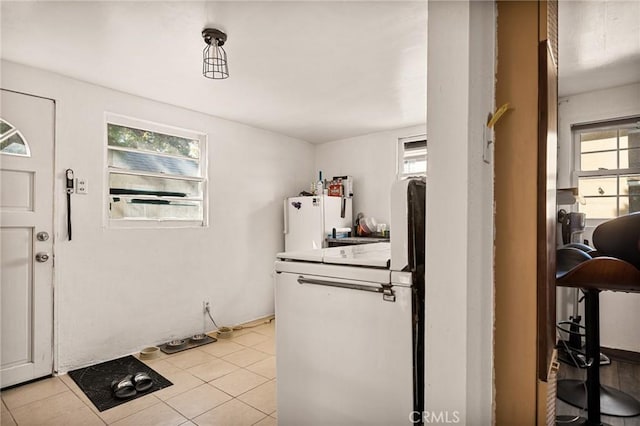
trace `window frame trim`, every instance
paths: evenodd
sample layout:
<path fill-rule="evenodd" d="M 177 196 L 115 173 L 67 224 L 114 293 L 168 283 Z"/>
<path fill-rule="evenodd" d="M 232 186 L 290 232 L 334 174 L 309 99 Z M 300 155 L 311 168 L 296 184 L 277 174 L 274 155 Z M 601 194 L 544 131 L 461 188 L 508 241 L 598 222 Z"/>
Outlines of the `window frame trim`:
<path fill-rule="evenodd" d="M 616 217 L 620 216 L 620 207 L 619 202 L 620 196 L 620 177 L 628 175 L 640 174 L 640 167 L 628 168 L 622 169 L 618 168 L 614 169 L 581 171 L 581 140 L 580 135 L 585 132 L 614 130 L 619 131 L 619 129 L 635 123 L 640 129 L 640 115 L 635 115 L 618 118 L 582 123 L 577 123 L 570 126 L 572 138 L 573 158 L 573 168 L 571 176 L 571 182 L 573 187 L 579 188 L 579 179 L 583 177 L 617 177 L 617 191 L 615 196 L 609 196 L 616 198 Z M 617 148 L 614 150 L 605 150 L 597 152 L 615 152 L 619 162 L 620 145 L 619 134 L 616 137 Z M 587 223 L 597 224 L 610 219 L 608 218 L 587 218 Z M 593 196 L 580 196 L 586 199 L 589 198 L 600 198 Z"/>
<path fill-rule="evenodd" d="M 105 111 L 102 129 L 103 133 L 103 174 L 104 178 L 102 199 L 103 205 L 103 229 L 163 229 L 186 228 L 209 228 L 209 205 L 208 136 L 206 132 L 179 127 L 123 115 L 116 113 Z M 189 220 L 137 218 L 113 219 L 109 216 L 110 178 L 111 173 L 125 174 L 191 181 L 197 181 L 202 183 L 202 207 L 203 215 L 202 220 Z M 139 150 L 110 146 L 108 142 L 108 124 L 117 125 L 199 141 L 199 156 L 196 160 L 188 157 L 159 153 L 155 153 L 145 150 Z M 109 149 L 111 149 L 165 156 L 198 161 L 201 177 L 182 176 L 127 170 L 109 166 Z"/>
<path fill-rule="evenodd" d="M 396 180 L 400 180 L 415 176 L 427 177 L 428 167 L 428 163 L 427 165 L 427 172 L 423 173 L 406 173 L 403 171 L 404 161 L 404 147 L 405 143 L 416 142 L 425 140 L 425 147 L 427 150 L 427 162 L 428 162 L 428 144 L 427 133 L 422 133 L 424 134 L 419 134 L 397 138 L 396 149 Z"/>

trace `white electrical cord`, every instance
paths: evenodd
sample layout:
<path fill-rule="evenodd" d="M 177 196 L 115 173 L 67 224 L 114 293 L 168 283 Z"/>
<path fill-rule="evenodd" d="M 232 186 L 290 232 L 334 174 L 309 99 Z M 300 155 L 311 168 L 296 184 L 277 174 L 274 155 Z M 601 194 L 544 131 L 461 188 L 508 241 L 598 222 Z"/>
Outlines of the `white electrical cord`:
<path fill-rule="evenodd" d="M 237 325 L 233 327 L 226 327 L 233 331 L 249 328 L 253 328 L 261 325 L 268 324 L 275 320 L 275 317 L 274 317 L 269 318 L 269 319 L 259 323 L 252 325 L 249 326 L 245 325 Z M 218 326 L 213 317 L 210 311 L 210 307 L 207 305 L 205 309 L 214 326 L 215 326 L 217 330 L 219 330 L 225 327 L 222 327 Z"/>
<path fill-rule="evenodd" d="M 559 339 L 562 343 L 564 347 L 566 352 L 568 353 L 576 368 L 580 368 L 579 364 L 573 354 L 572 350 L 570 350 L 565 339 Z M 576 415 L 575 417 L 569 420 L 564 420 L 560 421 L 556 419 L 556 424 L 571 424 L 578 421 L 581 417 L 580 415 Z M 585 395 L 587 395 L 587 386 L 586 381 L 583 381 L 583 386 L 585 390 Z M 586 412 L 588 407 L 583 407 L 581 410 Z M 560 328 L 559 331 L 567 332 Z M 592 362 L 596 362 L 595 360 L 592 360 Z M 600 362 L 598 358 L 597 362 Z M 558 335 L 557 337 L 562 337 Z M 586 360 L 586 355 L 585 358 Z"/>
<path fill-rule="evenodd" d="M 216 323 L 211 314 L 209 305 L 207 304 L 205 308 L 206 311 L 214 326 L 218 329 L 220 328 Z"/>

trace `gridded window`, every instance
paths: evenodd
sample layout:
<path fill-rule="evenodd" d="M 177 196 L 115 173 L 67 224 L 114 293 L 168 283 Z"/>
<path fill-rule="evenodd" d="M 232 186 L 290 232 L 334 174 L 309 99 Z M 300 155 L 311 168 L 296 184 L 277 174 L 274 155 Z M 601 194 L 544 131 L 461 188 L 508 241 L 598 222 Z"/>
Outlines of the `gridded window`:
<path fill-rule="evenodd" d="M 206 170 L 205 135 L 197 133 L 129 119 L 112 116 L 107 118 L 107 153 L 108 215 L 111 224 L 118 222 L 130 222 L 155 224 L 176 222 L 202 226 L 206 225 Z"/>
<path fill-rule="evenodd" d="M 427 144 L 426 135 L 421 135 L 412 137 L 402 138 L 399 139 L 398 148 L 398 178 L 402 179 L 411 176 L 426 176 L 427 170 Z"/>
<path fill-rule="evenodd" d="M 576 147 L 576 171 L 579 193 L 586 203 L 579 205 L 579 210 L 585 213 L 588 219 L 608 219 L 634 212 L 640 211 L 640 117 L 595 125 L 574 126 L 573 130 Z"/>

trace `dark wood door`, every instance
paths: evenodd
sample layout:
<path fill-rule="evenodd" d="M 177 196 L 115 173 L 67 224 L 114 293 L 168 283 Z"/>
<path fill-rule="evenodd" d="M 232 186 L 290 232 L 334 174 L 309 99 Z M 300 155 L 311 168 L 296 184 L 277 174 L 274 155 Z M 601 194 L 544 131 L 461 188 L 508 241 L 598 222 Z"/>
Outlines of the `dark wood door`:
<path fill-rule="evenodd" d="M 537 337 L 538 341 L 537 366 L 538 379 L 547 382 L 547 376 L 556 342 L 555 336 L 556 314 L 555 263 L 556 245 L 556 216 L 557 138 L 557 66 L 550 42 L 546 40 L 539 43 L 539 95 L 538 168 L 537 225 Z"/>

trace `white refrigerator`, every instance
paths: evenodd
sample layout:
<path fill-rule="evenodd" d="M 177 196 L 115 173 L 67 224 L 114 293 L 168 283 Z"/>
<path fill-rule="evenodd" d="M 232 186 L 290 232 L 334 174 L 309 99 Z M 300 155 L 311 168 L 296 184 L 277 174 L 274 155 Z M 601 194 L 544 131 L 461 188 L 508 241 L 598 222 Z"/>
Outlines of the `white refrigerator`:
<path fill-rule="evenodd" d="M 414 409 L 412 355 L 412 301 L 411 272 L 394 272 L 389 269 L 390 261 L 389 243 L 370 244 L 327 248 L 313 251 L 280 253 L 276 266 L 276 341 L 278 423 L 282 425 L 330 426 L 385 426 L 407 424 Z"/>
<path fill-rule="evenodd" d="M 320 196 L 304 196 L 287 198 L 284 202 L 284 220 L 285 252 L 322 248 L 326 246 L 326 237 L 332 234 L 333 228 L 352 228 L 352 199 L 350 198 L 322 195 Z"/>
<path fill-rule="evenodd" d="M 286 252 L 277 254 L 275 291 L 278 423 L 282 425 L 331 426 L 377 425 L 382 426 L 409 424 L 420 419 L 420 414 L 424 409 L 424 299 L 425 183 L 422 179 L 398 182 L 391 196 L 393 204 L 391 242 Z"/>

